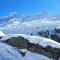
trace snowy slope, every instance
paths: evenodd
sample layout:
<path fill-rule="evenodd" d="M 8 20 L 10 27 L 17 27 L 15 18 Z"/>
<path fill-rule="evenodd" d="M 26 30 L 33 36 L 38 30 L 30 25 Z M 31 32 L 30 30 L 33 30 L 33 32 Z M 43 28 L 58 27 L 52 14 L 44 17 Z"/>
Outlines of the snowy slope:
<path fill-rule="evenodd" d="M 20 60 L 21 59 L 20 57 L 21 55 L 17 52 L 19 51 L 17 51 L 12 47 L 6 44 L 0 42 L 0 60 Z"/>
<path fill-rule="evenodd" d="M 59 48 L 60 50 L 60 43 L 57 42 L 50 39 L 41 37 L 35 36 L 26 35 L 22 34 L 11 34 L 9 35 L 3 36 L 1 40 L 6 40 L 12 37 L 16 37 L 21 36 L 28 40 L 30 43 L 38 44 L 44 47 L 48 46 L 52 46 L 54 48 Z"/>
<path fill-rule="evenodd" d="M 1 30 L 6 34 L 24 34 L 31 35 L 31 33 L 34 35 L 36 35 L 38 31 L 51 30 L 55 30 L 53 29 L 59 26 L 60 26 L 60 21 L 57 21 L 53 22 L 55 21 L 50 21 L 46 20 L 46 23 L 44 20 L 40 21 L 41 20 L 36 20 L 34 21 L 26 22 L 22 23 L 18 23 L 18 25 L 15 21 L 15 24 L 9 24 L 5 26 L 1 27 L 0 26 L 0 30 Z M 7 28 L 6 29 L 6 27 L 7 27 Z M 18 32 L 17 33 L 17 31 L 18 31 Z"/>
<path fill-rule="evenodd" d="M 40 54 L 34 53 L 27 51 L 26 55 L 25 56 L 24 58 L 23 56 L 23 60 L 52 60 L 52 58 L 49 58 L 45 56 Z"/>
<path fill-rule="evenodd" d="M 47 57 L 40 54 L 32 53 L 28 51 L 27 52 L 25 56 L 23 58 L 22 56 L 16 49 L 6 44 L 0 42 L 0 60 L 38 60 L 36 59 L 41 60 L 45 60 L 43 59 L 48 60 L 52 60 Z"/>

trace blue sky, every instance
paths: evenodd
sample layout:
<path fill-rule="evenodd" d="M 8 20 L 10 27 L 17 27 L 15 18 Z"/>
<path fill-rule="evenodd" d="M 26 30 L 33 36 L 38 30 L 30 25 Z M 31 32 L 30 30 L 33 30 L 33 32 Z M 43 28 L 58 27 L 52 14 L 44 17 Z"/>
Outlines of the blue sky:
<path fill-rule="evenodd" d="M 60 12 L 60 0 L 0 0 L 0 16 L 6 15 L 10 13 L 10 12 L 14 12 L 15 11 L 19 13 L 26 13 L 26 12 L 30 13 L 34 13 L 46 11 L 53 13 L 54 12 Z"/>

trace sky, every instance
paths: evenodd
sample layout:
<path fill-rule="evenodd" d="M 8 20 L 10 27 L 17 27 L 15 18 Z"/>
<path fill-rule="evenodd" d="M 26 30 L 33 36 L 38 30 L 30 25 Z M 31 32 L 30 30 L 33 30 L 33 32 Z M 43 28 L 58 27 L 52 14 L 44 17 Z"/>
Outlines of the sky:
<path fill-rule="evenodd" d="M 9 14 L 11 12 L 25 13 L 35 13 L 40 12 L 47 11 L 51 13 L 58 12 L 60 12 L 60 0 L 0 0 L 0 16 L 3 16 Z"/>

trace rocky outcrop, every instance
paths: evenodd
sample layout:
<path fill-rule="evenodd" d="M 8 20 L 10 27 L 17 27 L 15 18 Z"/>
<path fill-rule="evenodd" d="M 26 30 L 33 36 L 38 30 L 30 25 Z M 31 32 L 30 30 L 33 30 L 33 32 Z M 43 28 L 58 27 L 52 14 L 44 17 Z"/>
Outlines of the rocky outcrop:
<path fill-rule="evenodd" d="M 37 36 L 38 35 L 42 37 L 51 39 L 60 43 L 60 34 L 59 36 L 60 32 L 60 29 L 54 29 L 53 31 L 45 30 L 46 31 L 41 31 L 37 32 Z"/>
<path fill-rule="evenodd" d="M 58 33 L 60 33 L 60 28 L 55 28 L 55 31 Z"/>
<path fill-rule="evenodd" d="M 8 39 L 5 41 L 4 42 L 13 46 L 14 47 L 16 47 L 20 49 L 21 48 L 22 49 L 27 48 L 28 44 L 28 42 L 27 44 L 28 40 L 23 38 L 24 37 L 19 37 L 21 36 L 17 37 L 13 37 L 9 39 Z"/>
<path fill-rule="evenodd" d="M 10 38 L 3 42 L 6 43 L 14 47 L 17 47 L 19 49 L 27 49 L 29 51 L 37 53 L 42 54 L 50 58 L 52 58 L 56 60 L 58 60 L 58 59 L 60 55 L 60 49 L 58 48 L 53 48 L 52 46 L 48 46 L 44 47 L 40 45 L 32 43 L 31 43 L 26 39 L 24 37 L 18 36 L 20 37 L 14 37 Z"/>
<path fill-rule="evenodd" d="M 51 32 L 47 30 L 45 31 L 41 31 L 37 32 L 37 36 L 38 35 L 42 37 L 49 38 L 49 33 Z"/>
<path fill-rule="evenodd" d="M 57 60 L 59 58 L 60 54 L 60 49 L 51 47 L 51 46 L 44 47 L 40 45 L 36 44 L 28 43 L 28 49 L 29 51 L 37 53 L 42 54 L 49 57 L 50 58 L 56 59 Z"/>

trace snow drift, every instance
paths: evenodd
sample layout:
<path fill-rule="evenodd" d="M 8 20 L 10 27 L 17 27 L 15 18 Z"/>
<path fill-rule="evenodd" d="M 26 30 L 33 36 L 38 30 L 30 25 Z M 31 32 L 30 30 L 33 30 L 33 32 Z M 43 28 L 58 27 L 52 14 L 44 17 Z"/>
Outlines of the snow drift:
<path fill-rule="evenodd" d="M 47 60 L 51 60 L 49 58 L 40 54 L 32 53 L 28 51 L 27 52 L 25 57 L 21 57 L 23 56 L 17 51 L 19 50 L 17 50 L 11 46 L 7 44 L 3 43 L 0 42 L 0 60 L 38 60 L 36 59 L 41 60 L 39 59 L 43 60 L 46 59 Z"/>

